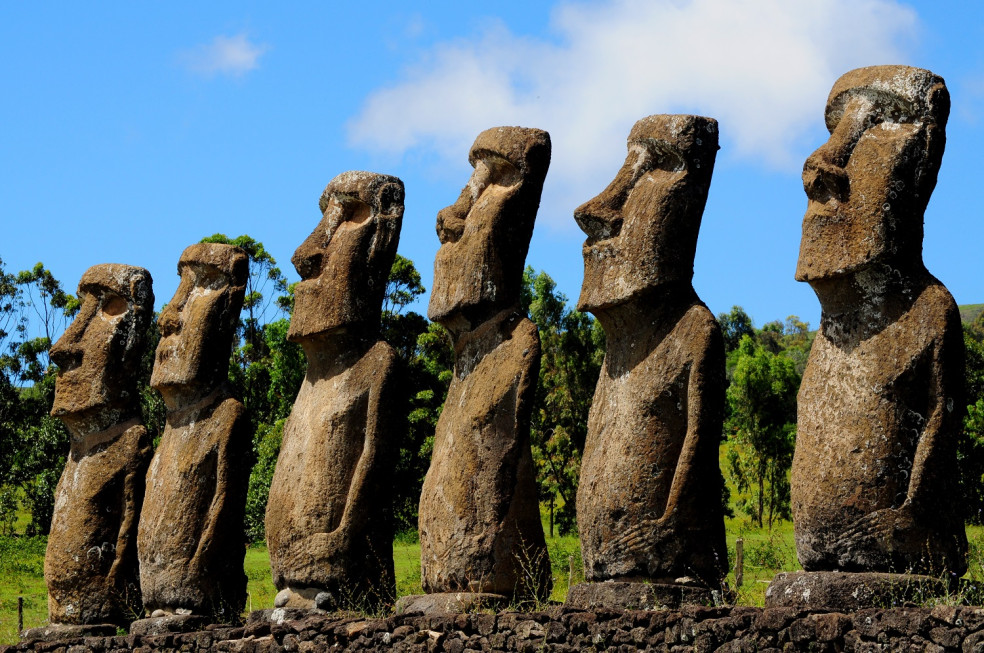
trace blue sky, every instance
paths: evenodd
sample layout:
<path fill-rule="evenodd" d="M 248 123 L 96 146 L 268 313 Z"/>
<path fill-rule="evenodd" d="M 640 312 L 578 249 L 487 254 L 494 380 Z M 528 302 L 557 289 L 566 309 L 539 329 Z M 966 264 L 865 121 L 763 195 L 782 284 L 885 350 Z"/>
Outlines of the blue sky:
<path fill-rule="evenodd" d="M 984 302 L 980 257 L 984 233 L 977 200 L 984 136 L 984 4 L 973 2 L 895 2 L 887 0 L 607 0 L 595 2 L 491 3 L 231 3 L 3 3 L 0 7 L 0 124 L 4 125 L 0 155 L 0 255 L 9 273 L 42 262 L 72 291 L 88 266 L 113 261 L 147 267 L 154 277 L 158 308 L 177 288 L 176 262 L 184 247 L 212 233 L 248 234 L 263 242 L 292 281 L 298 278 L 288 259 L 319 220 L 318 198 L 325 185 L 341 171 L 360 169 L 400 176 L 408 193 L 399 252 L 415 261 L 429 289 L 437 243 L 435 213 L 455 200 L 470 173 L 466 151 L 479 130 L 503 124 L 546 128 L 553 138 L 553 157 L 527 262 L 550 273 L 573 302 L 582 279 L 581 241 L 571 211 L 606 187 L 624 158 L 626 136 L 635 120 L 654 113 L 700 113 L 720 120 L 721 145 L 698 245 L 694 285 L 715 314 L 740 303 L 759 325 L 794 313 L 816 326 L 821 311 L 810 288 L 793 280 L 805 200 L 799 175 L 806 156 L 824 141 L 823 102 L 836 77 L 857 66 L 896 63 L 925 67 L 946 78 L 953 102 L 943 167 L 926 216 L 925 262 L 961 304 Z"/>

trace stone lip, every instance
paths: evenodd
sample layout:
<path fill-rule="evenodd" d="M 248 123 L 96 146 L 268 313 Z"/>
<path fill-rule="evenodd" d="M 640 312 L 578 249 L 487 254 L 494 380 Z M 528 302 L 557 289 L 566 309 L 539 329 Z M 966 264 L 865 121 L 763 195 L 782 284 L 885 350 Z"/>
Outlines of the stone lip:
<path fill-rule="evenodd" d="M 580 583 L 570 588 L 564 609 L 591 610 L 601 609 L 618 611 L 631 610 L 650 610 L 677 609 L 685 605 L 702 606 L 711 606 L 722 605 L 727 598 L 725 590 L 713 589 L 698 584 L 657 583 L 617 581 L 607 581 L 592 583 Z"/>
<path fill-rule="evenodd" d="M 482 592 L 448 592 L 417 595 L 409 595 L 399 598 L 394 607 L 394 614 L 399 615 L 405 615 L 413 613 L 421 613 L 426 615 L 437 614 L 452 614 L 485 611 L 497 611 L 506 608 L 510 602 L 510 598 L 501 594 Z"/>
<path fill-rule="evenodd" d="M 910 603 L 921 604 L 932 598 L 944 598 L 952 594 L 952 589 L 946 581 L 927 575 L 865 572 L 843 572 L 821 571 L 817 572 L 781 572 L 776 575 L 766 591 L 765 606 L 771 608 L 779 607 L 834 610 L 848 612 L 869 608 L 883 608 Z"/>
<path fill-rule="evenodd" d="M 70 624 L 52 624 L 47 626 L 26 629 L 19 635 L 23 641 L 66 641 L 80 639 L 86 637 L 107 637 L 117 635 L 117 626 L 113 624 L 86 624 L 82 625 Z"/>

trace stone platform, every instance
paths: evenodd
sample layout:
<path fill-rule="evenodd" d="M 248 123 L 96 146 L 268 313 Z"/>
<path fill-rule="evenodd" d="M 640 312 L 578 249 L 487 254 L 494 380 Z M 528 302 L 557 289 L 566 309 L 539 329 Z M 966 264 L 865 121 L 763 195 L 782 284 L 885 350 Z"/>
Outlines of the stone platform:
<path fill-rule="evenodd" d="M 766 607 L 822 609 L 850 612 L 868 608 L 885 608 L 907 604 L 923 605 L 933 600 L 940 603 L 955 592 L 947 583 L 938 578 L 922 575 L 909 574 L 830 572 L 781 572 L 776 575 L 766 591 Z"/>
<path fill-rule="evenodd" d="M 0 648 L 0 652 L 47 651 L 114 653 L 137 650 L 160 653 L 237 651 L 247 653 L 336 650 L 353 651 L 551 651 L 569 653 L 588 650 L 721 651 L 984 651 L 984 609 L 968 607 L 869 609 L 850 614 L 790 608 L 717 607 L 711 608 L 689 606 L 680 610 L 634 611 L 585 611 L 556 606 L 544 611 L 427 615 L 418 614 L 375 618 L 316 615 L 276 623 L 266 620 L 248 621 L 245 627 L 232 628 L 208 627 L 201 632 L 140 636 L 91 637 L 58 643 L 36 641 Z"/>

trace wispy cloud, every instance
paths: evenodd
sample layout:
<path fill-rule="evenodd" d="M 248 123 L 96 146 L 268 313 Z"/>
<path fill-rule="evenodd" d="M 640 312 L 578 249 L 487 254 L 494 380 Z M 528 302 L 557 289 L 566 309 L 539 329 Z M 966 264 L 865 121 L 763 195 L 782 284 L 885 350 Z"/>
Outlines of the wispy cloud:
<path fill-rule="evenodd" d="M 267 45 L 251 43 L 245 32 L 232 36 L 216 36 L 210 43 L 201 45 L 179 53 L 179 59 L 188 70 L 206 76 L 222 75 L 241 76 L 257 67 L 259 58 L 269 49 Z"/>
<path fill-rule="evenodd" d="M 372 93 L 349 125 L 349 139 L 355 145 L 398 156 L 418 147 L 459 162 L 477 133 L 490 126 L 512 124 L 545 128 L 552 134 L 554 154 L 545 194 L 582 199 L 584 184 L 603 187 L 624 156 L 625 139 L 634 121 L 649 114 L 681 112 L 708 115 L 720 120 L 724 156 L 736 156 L 773 167 L 795 165 L 805 132 L 821 120 L 826 95 L 837 76 L 857 66 L 906 62 L 905 48 L 917 28 L 916 12 L 892 0 L 816 0 L 807 3 L 784 0 L 607 0 L 590 3 L 561 2 L 553 11 L 551 41 L 516 36 L 501 23 L 493 23 L 480 34 L 436 46 L 404 73 L 404 81 Z"/>

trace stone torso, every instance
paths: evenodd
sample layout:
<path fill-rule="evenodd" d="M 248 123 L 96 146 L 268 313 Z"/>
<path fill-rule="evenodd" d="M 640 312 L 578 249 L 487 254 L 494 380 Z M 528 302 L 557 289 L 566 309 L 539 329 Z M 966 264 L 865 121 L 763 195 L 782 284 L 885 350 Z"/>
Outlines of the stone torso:
<path fill-rule="evenodd" d="M 139 549 L 141 586 L 147 610 L 185 608 L 197 614 L 237 615 L 244 603 L 246 578 L 243 569 L 245 543 L 243 523 L 251 441 L 244 406 L 226 394 L 220 394 L 214 401 L 196 409 L 186 409 L 170 412 L 165 430 L 148 472 L 145 504 L 140 521 L 138 545 Z"/>
<path fill-rule="evenodd" d="M 952 459 L 961 414 L 955 386 L 959 379 L 962 338 L 956 307 L 948 292 L 938 282 L 929 284 L 901 317 L 867 339 L 846 343 L 825 324 L 813 345 L 798 397 L 798 428 L 791 487 L 798 556 L 805 569 L 902 572 L 911 568 L 938 573 L 963 569 L 961 549 L 966 547 L 961 520 L 954 513 L 955 471 L 944 464 Z"/>
<path fill-rule="evenodd" d="M 398 446 L 391 418 L 397 390 L 397 356 L 388 344 L 378 341 L 357 361 L 334 374 L 312 379 L 310 373 L 305 379 L 286 425 L 275 474 L 271 485 L 266 522 L 267 537 L 275 585 L 279 588 L 316 586 L 326 588 L 340 598 L 343 593 L 374 592 L 377 600 L 393 593 L 392 535 L 387 517 L 393 453 Z"/>
<path fill-rule="evenodd" d="M 591 407 L 578 494 L 578 520 L 587 580 L 600 581 L 611 579 L 671 581 L 684 575 L 715 585 L 726 562 L 717 455 L 723 403 L 723 346 L 718 326 L 709 311 L 699 302 L 687 309 L 674 325 L 656 315 L 652 336 L 628 343 L 618 329 L 610 329 L 608 350 Z"/>
<path fill-rule="evenodd" d="M 540 344 L 534 323 L 516 313 L 498 316 L 458 340 L 455 372 L 436 430 L 432 460 L 422 491 L 419 520 L 421 544 L 422 584 L 426 592 L 473 591 L 511 595 L 522 589 L 524 578 L 534 577 L 533 584 L 549 584 L 549 567 L 539 512 L 528 432 L 530 410 L 539 367 Z M 543 592 L 542 587 L 526 587 L 526 592 Z"/>
<path fill-rule="evenodd" d="M 139 611 L 141 606 L 137 562 L 137 520 L 144 491 L 144 476 L 152 455 L 151 440 L 142 424 L 127 429 L 115 439 L 84 452 L 81 444 L 75 442 L 55 492 L 55 503 L 45 560 L 45 573 L 49 594 L 49 618 L 52 623 L 78 624 L 120 621 Z"/>

